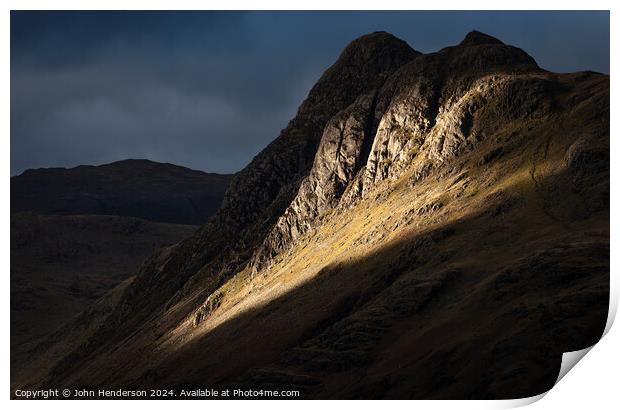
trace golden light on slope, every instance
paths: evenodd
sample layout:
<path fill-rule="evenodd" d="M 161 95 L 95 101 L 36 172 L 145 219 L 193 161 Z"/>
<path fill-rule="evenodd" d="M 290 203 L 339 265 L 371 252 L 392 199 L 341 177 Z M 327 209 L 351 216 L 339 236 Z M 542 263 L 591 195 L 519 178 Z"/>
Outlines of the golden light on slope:
<path fill-rule="evenodd" d="M 539 202 L 532 197 L 536 195 L 531 173 L 531 164 L 524 163 L 507 172 L 491 167 L 483 173 L 471 174 L 465 166 L 460 172 L 449 178 L 439 179 L 434 174 L 412 186 L 408 183 L 412 172 L 407 172 L 397 181 L 384 181 L 384 185 L 392 184 L 388 195 L 379 201 L 372 194 L 361 200 L 355 207 L 340 212 L 337 217 L 328 214 L 323 224 L 319 228 L 304 235 L 293 249 L 275 258 L 276 263 L 252 276 L 248 268 L 240 272 L 218 289 L 224 296 L 222 303 L 206 320 L 196 327 L 192 315 L 187 318 L 158 345 L 159 350 L 178 351 L 188 344 L 207 335 L 218 327 L 246 313 L 263 309 L 269 302 L 306 285 L 315 279 L 325 267 L 340 264 L 354 264 L 381 249 L 408 237 L 435 230 L 472 217 L 485 211 L 489 205 L 488 198 L 498 192 L 532 198 L 532 204 Z M 548 159 L 536 166 L 541 179 L 561 170 Z M 418 216 L 414 211 L 439 200 L 445 205 L 437 211 Z M 386 192 L 380 184 L 374 192 Z"/>

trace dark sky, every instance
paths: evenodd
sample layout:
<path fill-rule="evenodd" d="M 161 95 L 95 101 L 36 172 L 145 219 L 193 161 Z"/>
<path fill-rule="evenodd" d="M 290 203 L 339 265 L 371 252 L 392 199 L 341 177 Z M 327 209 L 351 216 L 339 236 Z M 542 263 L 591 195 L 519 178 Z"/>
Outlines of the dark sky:
<path fill-rule="evenodd" d="M 528 51 L 544 69 L 560 72 L 587 70 L 609 73 L 609 12 L 128 12 L 11 12 L 11 174 L 15 175 L 28 168 L 100 164 L 128 158 L 144 158 L 173 163 L 207 171 L 229 173 L 240 170 L 284 128 L 313 84 L 351 40 L 366 33 L 381 30 L 393 33 L 421 52 L 432 52 L 457 43 L 474 28 Z"/>

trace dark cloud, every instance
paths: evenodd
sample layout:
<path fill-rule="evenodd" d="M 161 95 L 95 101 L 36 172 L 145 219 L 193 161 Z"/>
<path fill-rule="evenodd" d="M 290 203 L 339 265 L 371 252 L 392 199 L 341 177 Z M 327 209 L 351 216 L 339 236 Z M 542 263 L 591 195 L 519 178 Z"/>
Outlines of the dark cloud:
<path fill-rule="evenodd" d="M 423 52 L 431 52 L 459 42 L 468 31 L 475 29 L 494 35 L 506 42 L 524 48 L 546 69 L 563 72 L 589 69 L 609 72 L 609 14 L 605 12 L 130 12 L 11 12 L 11 174 L 21 173 L 25 168 L 103 163 L 126 158 L 147 158 L 215 172 L 233 172 L 239 170 L 285 126 L 312 85 L 350 40 L 371 31 L 386 30 L 409 42 L 411 46 Z"/>

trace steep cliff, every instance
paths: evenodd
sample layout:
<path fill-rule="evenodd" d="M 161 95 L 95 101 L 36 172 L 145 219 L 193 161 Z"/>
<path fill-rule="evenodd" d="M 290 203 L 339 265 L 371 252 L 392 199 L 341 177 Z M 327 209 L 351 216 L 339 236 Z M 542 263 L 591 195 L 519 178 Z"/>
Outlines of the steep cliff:
<path fill-rule="evenodd" d="M 472 32 L 456 47 L 450 47 L 433 54 L 420 56 L 394 74 L 381 89 L 370 95 L 363 95 L 352 105 L 334 116 L 325 129 L 310 175 L 304 180 L 296 197 L 279 220 L 256 257 L 258 265 L 283 249 L 292 246 L 297 238 L 311 228 L 315 220 L 337 204 L 351 182 L 357 180 L 350 188 L 343 207 L 349 205 L 364 192 L 371 190 L 376 183 L 386 179 L 397 179 L 415 160 L 419 173 L 428 172 L 435 164 L 449 160 L 485 137 L 480 129 L 474 127 L 473 116 L 496 96 L 507 97 L 504 116 L 511 109 L 515 117 L 523 116 L 545 97 L 544 79 L 538 81 L 523 74 L 541 72 L 533 59 L 520 49 L 508 46 L 496 39 L 478 32 Z M 522 101 L 510 101 L 505 88 L 511 86 L 522 87 L 526 81 L 532 82 L 532 95 L 522 95 Z"/>

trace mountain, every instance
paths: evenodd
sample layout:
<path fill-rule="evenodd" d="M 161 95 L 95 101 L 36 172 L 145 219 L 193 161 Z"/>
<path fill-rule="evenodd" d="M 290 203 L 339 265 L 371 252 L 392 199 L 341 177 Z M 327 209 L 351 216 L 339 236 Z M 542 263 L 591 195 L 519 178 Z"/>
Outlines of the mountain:
<path fill-rule="evenodd" d="M 554 386 L 563 352 L 585 348 L 599 340 L 606 323 L 609 293 L 609 76 L 590 72 L 558 74 L 542 70 L 527 53 L 480 32 L 470 32 L 460 44 L 423 55 L 388 33 L 378 32 L 354 40 L 319 80 L 284 131 L 232 180 L 219 211 L 193 236 L 148 258 L 131 284 L 115 290 L 31 350 L 19 370 L 12 372 L 12 387 L 177 388 L 295 389 L 305 398 L 517 398 L 539 394 Z"/>
<path fill-rule="evenodd" d="M 204 224 L 219 207 L 230 180 L 230 175 L 209 174 L 170 164 L 166 164 L 145 160 L 125 160 L 99 166 L 80 166 L 68 169 L 62 168 L 49 168 L 30 170 L 11 178 L 11 213 L 27 211 L 42 214 L 70 215 L 87 214 L 129 216 L 160 222 L 187 224 Z"/>

